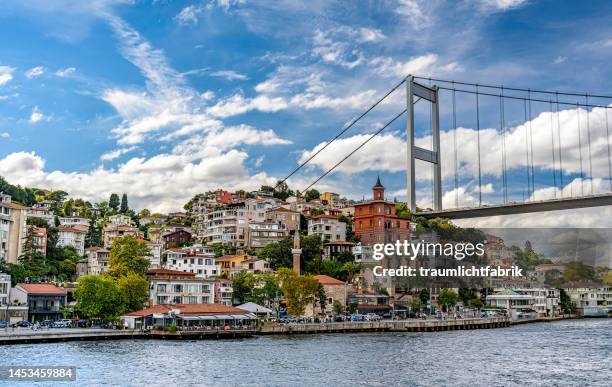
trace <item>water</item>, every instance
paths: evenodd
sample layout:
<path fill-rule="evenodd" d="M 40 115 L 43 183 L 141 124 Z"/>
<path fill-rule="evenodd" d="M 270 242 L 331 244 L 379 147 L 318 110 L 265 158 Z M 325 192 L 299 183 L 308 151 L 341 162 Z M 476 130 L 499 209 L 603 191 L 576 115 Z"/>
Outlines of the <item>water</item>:
<path fill-rule="evenodd" d="M 149 340 L 37 344 L 0 347 L 0 365 L 77 365 L 77 385 L 167 385 L 406 385 L 427 386 L 438 385 L 487 386 L 542 385 L 609 386 L 612 379 L 612 319 L 590 319 L 531 324 L 502 329 L 421 333 L 334 334 L 302 336 L 267 336 L 238 340 L 214 341 L 159 341 Z"/>

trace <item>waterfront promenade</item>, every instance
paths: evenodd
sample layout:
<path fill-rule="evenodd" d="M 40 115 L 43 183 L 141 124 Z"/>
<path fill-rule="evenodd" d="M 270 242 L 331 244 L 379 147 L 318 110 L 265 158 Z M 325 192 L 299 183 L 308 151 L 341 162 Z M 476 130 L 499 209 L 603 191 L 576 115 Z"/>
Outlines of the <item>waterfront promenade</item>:
<path fill-rule="evenodd" d="M 302 323 L 281 324 L 275 323 L 266 323 L 255 329 L 183 330 L 175 332 L 101 329 L 87 328 L 52 329 L 35 331 L 28 329 L 10 329 L 0 331 L 0 345 L 13 344 L 71 341 L 134 339 L 162 339 L 166 340 L 197 339 L 228 339 L 258 335 L 282 335 L 305 334 L 371 332 L 429 332 L 457 330 L 501 328 L 510 326 L 510 321 L 504 317 L 494 317 L 492 318 L 483 318 L 448 320 L 425 319 L 368 321 L 358 322 Z"/>

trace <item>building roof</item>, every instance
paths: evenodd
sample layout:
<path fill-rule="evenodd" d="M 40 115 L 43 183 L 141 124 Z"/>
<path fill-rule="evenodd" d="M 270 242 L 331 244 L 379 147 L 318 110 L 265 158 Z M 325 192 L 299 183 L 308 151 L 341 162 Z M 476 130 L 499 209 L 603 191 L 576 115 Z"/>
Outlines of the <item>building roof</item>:
<path fill-rule="evenodd" d="M 170 275 L 174 276 L 193 277 L 195 278 L 196 274 L 194 273 L 180 271 L 167 269 L 150 269 L 147 271 L 147 275 L 160 276 Z"/>
<path fill-rule="evenodd" d="M 165 304 L 161 304 L 145 309 L 133 312 L 126 315 L 132 317 L 143 317 L 155 314 L 165 314 L 173 310 L 178 310 L 180 315 L 244 315 L 250 313 L 246 310 L 219 304 L 175 304 L 171 305 Z"/>
<path fill-rule="evenodd" d="M 58 227 L 58 231 L 63 232 L 86 233 L 87 233 L 88 229 L 88 227 L 84 225 L 62 225 Z"/>
<path fill-rule="evenodd" d="M 86 252 L 110 252 L 110 251 L 103 247 L 94 246 L 85 249 Z"/>
<path fill-rule="evenodd" d="M 354 246 L 355 244 L 356 243 L 346 241 L 344 240 L 338 240 L 334 241 L 330 241 L 323 244 L 326 245 L 347 245 Z"/>
<path fill-rule="evenodd" d="M 52 294 L 65 295 L 66 293 L 65 289 L 60 288 L 53 284 L 45 283 L 20 283 L 16 285 L 23 289 L 29 294 Z"/>
<path fill-rule="evenodd" d="M 252 302 L 248 302 L 237 306 L 237 308 L 242 309 L 249 312 L 259 314 L 271 313 L 274 311 L 270 309 Z"/>
<path fill-rule="evenodd" d="M 336 219 L 336 221 L 338 217 L 334 215 L 322 214 L 323 215 L 318 215 L 311 218 L 314 219 L 325 219 L 323 218 L 332 219 Z"/>
<path fill-rule="evenodd" d="M 3 206 L 14 209 L 27 209 L 29 208 L 15 203 L 9 202 L 0 201 L 0 206 Z"/>
<path fill-rule="evenodd" d="M 385 187 L 381 184 L 380 177 L 379 175 L 377 178 L 376 184 L 372 187 L 375 188 L 383 188 Z"/>
<path fill-rule="evenodd" d="M 273 212 L 271 211 L 278 212 L 287 212 L 294 213 L 298 213 L 300 212 L 296 211 L 284 208 L 285 207 L 278 207 L 276 208 L 271 209 L 267 212 Z"/>
<path fill-rule="evenodd" d="M 326 275 L 315 275 L 314 277 L 317 281 L 323 285 L 345 285 L 345 282 L 342 281 Z"/>

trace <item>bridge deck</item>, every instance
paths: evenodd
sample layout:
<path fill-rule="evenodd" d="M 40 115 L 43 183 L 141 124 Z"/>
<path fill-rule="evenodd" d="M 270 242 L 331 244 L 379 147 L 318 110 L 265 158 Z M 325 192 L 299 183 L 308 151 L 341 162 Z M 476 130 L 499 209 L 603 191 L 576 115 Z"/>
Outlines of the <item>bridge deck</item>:
<path fill-rule="evenodd" d="M 605 193 L 607 194 L 594 195 L 572 198 L 551 199 L 549 200 L 519 203 L 512 203 L 471 208 L 459 208 L 437 211 L 427 211 L 416 214 L 428 218 L 436 218 L 461 219 L 502 215 L 508 215 L 528 213 L 583 208 L 612 205 L 612 193 Z"/>

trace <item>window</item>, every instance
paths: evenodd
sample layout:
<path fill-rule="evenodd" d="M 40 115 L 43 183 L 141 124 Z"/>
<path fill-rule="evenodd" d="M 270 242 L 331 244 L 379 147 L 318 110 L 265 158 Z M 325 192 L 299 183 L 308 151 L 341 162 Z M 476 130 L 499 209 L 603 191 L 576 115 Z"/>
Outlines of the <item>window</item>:
<path fill-rule="evenodd" d="M 158 284 L 157 287 L 157 292 L 166 292 L 166 284 Z"/>

